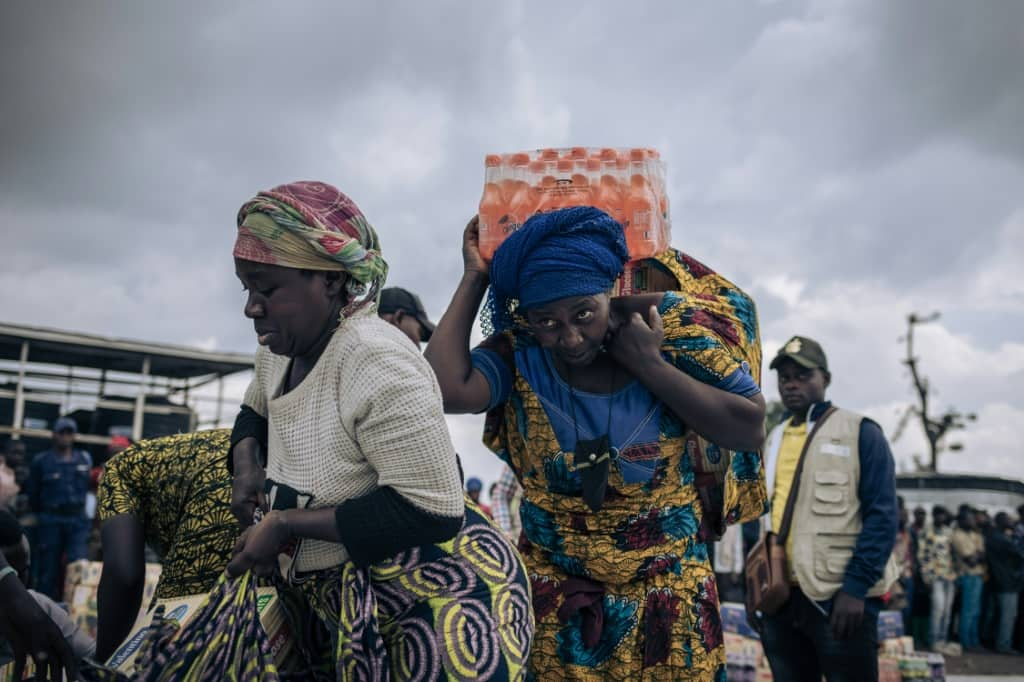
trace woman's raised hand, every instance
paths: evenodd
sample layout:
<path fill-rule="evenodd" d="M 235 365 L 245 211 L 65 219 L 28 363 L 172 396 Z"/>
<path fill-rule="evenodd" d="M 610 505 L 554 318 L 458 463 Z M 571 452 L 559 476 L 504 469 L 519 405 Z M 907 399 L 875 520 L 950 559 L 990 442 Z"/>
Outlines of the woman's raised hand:
<path fill-rule="evenodd" d="M 464 272 L 481 274 L 485 277 L 489 277 L 489 268 L 487 263 L 482 256 L 480 252 L 479 235 L 479 216 L 474 216 L 467 225 L 464 231 L 462 248 L 464 264 Z"/>
<path fill-rule="evenodd" d="M 634 372 L 642 371 L 644 363 L 658 363 L 662 361 L 660 348 L 664 335 L 663 323 L 656 306 L 652 305 L 647 312 L 647 320 L 638 312 L 631 313 L 625 320 L 612 330 L 606 342 L 607 349 L 617 362 Z"/>

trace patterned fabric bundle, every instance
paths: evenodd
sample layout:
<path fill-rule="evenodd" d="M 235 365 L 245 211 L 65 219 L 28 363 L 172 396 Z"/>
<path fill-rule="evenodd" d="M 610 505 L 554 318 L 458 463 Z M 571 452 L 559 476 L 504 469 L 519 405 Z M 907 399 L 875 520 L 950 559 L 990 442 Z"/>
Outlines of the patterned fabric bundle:
<path fill-rule="evenodd" d="M 130 680 L 149 682 L 168 682 L 180 680 L 212 682 L 278 682 L 281 678 L 272 659 L 268 637 L 261 626 L 257 609 L 257 580 L 250 572 L 232 580 L 225 573 L 193 618 L 180 630 L 176 621 L 156 617 L 137 659 L 135 675 L 128 676 L 95 663 L 84 664 L 81 671 L 84 680 L 99 682 L 123 682 Z"/>
<path fill-rule="evenodd" d="M 299 586 L 311 608 L 332 636 L 333 643 L 312 651 L 320 636 L 317 632 L 295 628 L 313 670 L 317 660 L 336 670 L 336 679 L 345 682 L 373 682 L 384 679 L 418 681 L 483 679 L 510 682 L 524 679 L 533 635 L 533 619 L 526 571 L 519 556 L 501 532 L 473 503 L 467 500 L 464 526 L 457 536 L 448 542 L 414 548 L 367 569 L 357 569 L 350 563 L 315 574 Z"/>
<path fill-rule="evenodd" d="M 685 313 L 673 344 L 674 348 L 685 353 L 679 367 L 696 378 L 707 383 L 714 383 L 728 376 L 744 361 L 748 364 L 751 375 L 759 385 L 762 355 L 756 308 L 753 300 L 742 290 L 723 276 L 686 253 L 671 249 L 649 261 L 655 266 L 672 275 L 679 284 L 678 294 L 686 304 Z"/>
<path fill-rule="evenodd" d="M 268 638 L 260 623 L 257 607 L 256 578 L 248 572 L 235 579 L 229 578 L 226 573 L 220 579 L 206 602 L 189 622 L 163 647 L 154 647 L 142 662 L 142 668 L 136 679 L 152 682 L 168 680 L 187 680 L 247 682 L 275 682 L 280 679 L 273 661 Z"/>
<path fill-rule="evenodd" d="M 270 652 L 270 643 L 260 623 L 256 602 L 256 579 L 250 571 L 233 580 L 224 573 L 205 603 L 181 631 L 154 656 L 139 678 L 148 682 L 167 680 L 198 680 L 242 682 L 275 682 L 280 679 Z"/>
<path fill-rule="evenodd" d="M 490 268 L 491 284 L 486 312 L 494 333 L 512 328 L 516 305 L 523 310 L 563 298 L 608 292 L 629 258 L 622 226 L 606 213 L 593 207 L 572 207 L 533 216 L 522 227 L 507 238 L 497 250 Z"/>
<path fill-rule="evenodd" d="M 237 217 L 238 234 L 232 254 L 239 259 L 292 268 L 311 270 L 344 271 L 351 279 L 350 292 L 355 300 L 343 313 L 348 314 L 376 297 L 386 278 L 388 267 L 382 255 L 378 236 L 355 203 L 338 189 L 323 182 L 302 181 L 286 184 L 260 193 L 241 207 Z"/>
<path fill-rule="evenodd" d="M 234 580 L 223 574 L 195 616 L 181 629 L 175 620 L 166 620 L 158 612 L 140 649 L 134 674 L 129 676 L 91 661 L 84 661 L 79 673 L 88 682 L 126 682 L 130 680 L 149 682 L 193 681 L 276 682 L 281 679 L 273 662 L 268 638 L 260 623 L 257 607 L 257 579 L 248 572 Z"/>

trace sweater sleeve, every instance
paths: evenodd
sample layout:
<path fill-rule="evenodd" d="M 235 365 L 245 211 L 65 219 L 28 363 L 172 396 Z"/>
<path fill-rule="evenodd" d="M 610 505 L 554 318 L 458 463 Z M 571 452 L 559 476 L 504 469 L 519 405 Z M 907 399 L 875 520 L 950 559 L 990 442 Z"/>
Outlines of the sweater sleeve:
<path fill-rule="evenodd" d="M 455 536 L 461 528 L 462 518 L 436 515 L 418 508 L 391 487 L 381 487 L 366 495 L 347 501 L 336 507 L 335 517 L 341 542 L 346 547 L 353 562 L 361 568 L 384 560 L 412 547 L 446 541 Z"/>
<path fill-rule="evenodd" d="M 862 520 L 862 528 L 851 559 L 846 569 L 842 590 L 852 596 L 863 599 L 871 587 L 881 578 L 895 543 L 898 515 L 897 511 L 894 461 L 888 444 L 880 427 L 868 418 L 861 422 L 859 437 L 860 478 L 858 488 Z"/>
<path fill-rule="evenodd" d="M 233 474 L 234 470 L 233 461 L 233 451 L 236 444 L 245 438 L 250 437 L 256 438 L 265 454 L 267 450 L 268 420 L 247 405 L 243 403 L 236 418 L 230 437 L 230 447 L 226 461 L 229 473 Z"/>
<path fill-rule="evenodd" d="M 441 394 L 435 376 L 424 358 L 409 344 L 393 339 L 384 338 L 360 345 L 339 383 L 339 405 L 343 402 L 346 393 L 357 390 L 362 394 L 352 425 L 356 442 L 368 462 L 376 472 L 378 488 L 388 488 L 419 510 L 435 516 L 463 519 L 464 501 L 457 460 L 443 413 Z M 343 512 L 338 519 L 345 522 Z"/>

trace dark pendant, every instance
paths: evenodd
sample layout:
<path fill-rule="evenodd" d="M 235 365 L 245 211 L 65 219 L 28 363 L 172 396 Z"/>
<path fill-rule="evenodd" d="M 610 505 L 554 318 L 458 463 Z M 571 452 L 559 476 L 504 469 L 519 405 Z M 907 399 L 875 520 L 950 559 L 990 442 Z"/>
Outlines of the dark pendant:
<path fill-rule="evenodd" d="M 577 441 L 575 452 L 575 466 L 580 476 L 583 500 L 592 511 L 597 512 L 602 508 L 607 488 L 610 460 L 609 436 L 606 434 L 596 439 L 582 439 Z"/>

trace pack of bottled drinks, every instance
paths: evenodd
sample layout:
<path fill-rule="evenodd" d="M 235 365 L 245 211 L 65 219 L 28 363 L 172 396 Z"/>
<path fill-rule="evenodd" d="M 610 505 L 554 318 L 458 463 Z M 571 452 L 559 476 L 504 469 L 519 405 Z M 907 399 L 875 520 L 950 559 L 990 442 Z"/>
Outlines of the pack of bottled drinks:
<path fill-rule="evenodd" d="M 551 148 L 508 154 L 490 154 L 485 157 L 485 185 L 479 209 L 480 250 L 485 259 L 490 260 L 502 241 L 535 214 L 572 206 L 593 206 L 606 212 L 623 225 L 631 260 L 637 260 L 657 255 L 669 247 L 671 240 L 668 198 L 665 183 L 665 165 L 657 151 L 649 148 L 573 148 Z"/>

